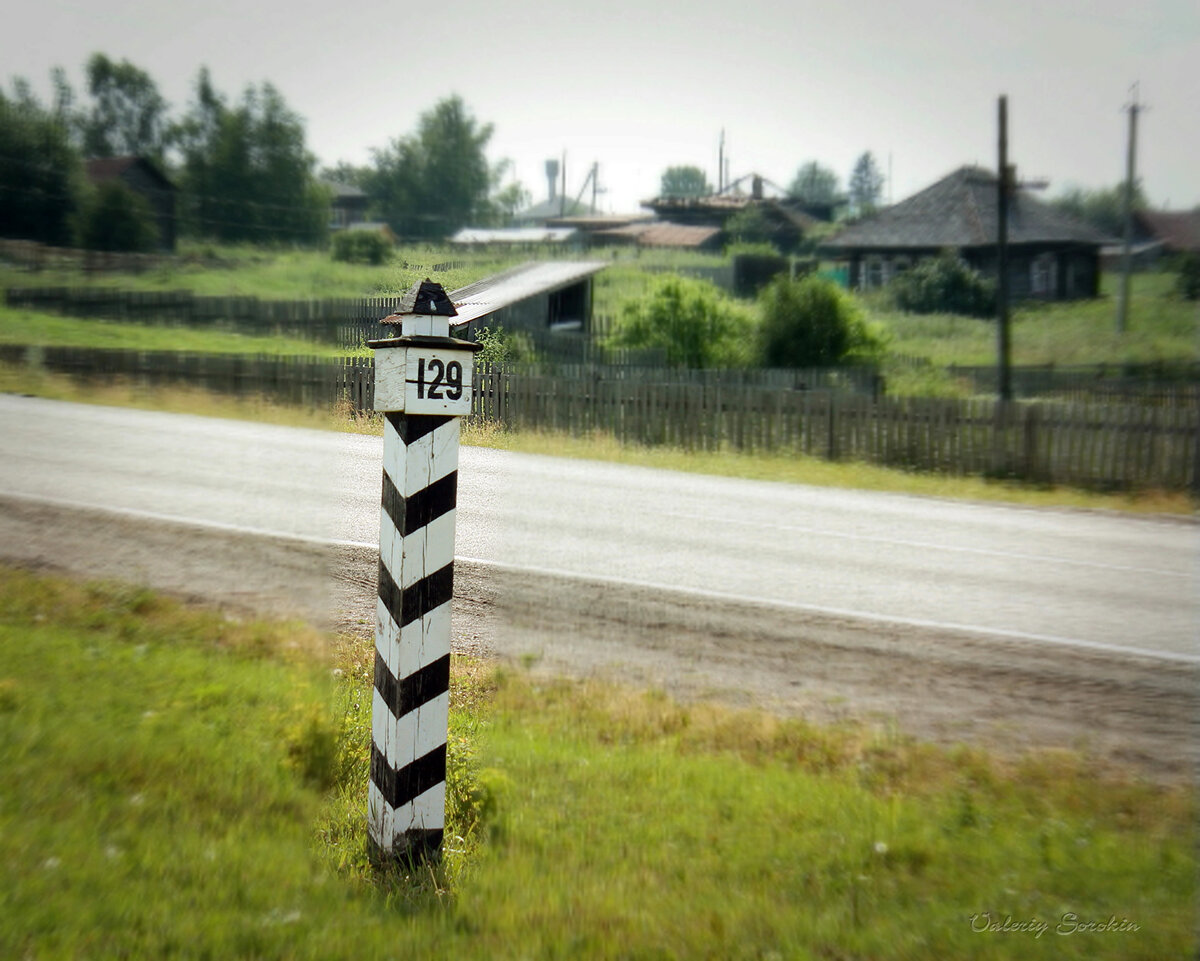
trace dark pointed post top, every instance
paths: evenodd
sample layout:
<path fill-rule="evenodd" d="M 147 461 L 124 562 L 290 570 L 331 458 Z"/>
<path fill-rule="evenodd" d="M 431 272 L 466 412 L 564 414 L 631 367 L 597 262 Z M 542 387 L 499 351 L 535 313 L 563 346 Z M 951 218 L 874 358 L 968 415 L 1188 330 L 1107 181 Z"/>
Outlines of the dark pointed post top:
<path fill-rule="evenodd" d="M 441 285 L 427 278 L 412 285 L 402 299 L 396 313 L 384 319 L 383 323 L 394 323 L 401 322 L 404 315 L 418 315 L 452 317 L 457 316 L 456 309 Z"/>

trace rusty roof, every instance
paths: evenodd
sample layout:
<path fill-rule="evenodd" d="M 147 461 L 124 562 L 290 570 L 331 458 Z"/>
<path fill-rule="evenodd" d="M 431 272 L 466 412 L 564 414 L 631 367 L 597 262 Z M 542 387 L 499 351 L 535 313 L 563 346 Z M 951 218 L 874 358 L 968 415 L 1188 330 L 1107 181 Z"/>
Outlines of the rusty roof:
<path fill-rule="evenodd" d="M 559 290 L 591 277 L 608 265 L 609 261 L 541 261 L 526 263 L 451 292 L 449 296 L 457 312 L 453 325 L 458 326 L 488 315 L 502 308 L 534 296 Z"/>
<path fill-rule="evenodd" d="M 698 247 L 710 242 L 721 233 L 721 227 L 701 225 L 685 225 L 665 222 L 633 224 L 607 230 L 596 231 L 593 235 L 597 239 L 632 240 L 641 246 L 658 247 Z"/>

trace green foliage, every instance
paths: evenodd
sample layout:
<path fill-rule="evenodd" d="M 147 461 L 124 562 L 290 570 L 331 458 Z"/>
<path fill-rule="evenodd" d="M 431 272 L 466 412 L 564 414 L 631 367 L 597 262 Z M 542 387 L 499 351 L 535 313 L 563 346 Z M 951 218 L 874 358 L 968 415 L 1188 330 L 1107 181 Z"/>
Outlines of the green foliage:
<path fill-rule="evenodd" d="M 775 232 L 759 205 L 749 204 L 740 211 L 727 219 L 724 225 L 726 236 L 733 245 L 769 246 L 774 254 L 778 255 L 779 251 L 773 242 Z"/>
<path fill-rule="evenodd" d="M 877 360 L 883 352 L 883 336 L 867 324 L 863 314 L 851 296 L 834 283 L 816 276 L 808 276 L 796 281 L 781 275 L 765 287 L 759 295 L 758 304 L 761 316 L 760 345 L 762 358 L 765 366 L 790 368 L 834 366 L 845 363 L 859 363 Z"/>
<path fill-rule="evenodd" d="M 482 327 L 478 332 L 477 339 L 483 348 L 477 355 L 477 360 L 484 364 L 525 364 L 534 362 L 538 357 L 531 338 L 528 334 L 522 331 L 508 331 L 501 325 Z"/>
<path fill-rule="evenodd" d="M 952 313 L 978 317 L 993 316 L 996 308 L 995 283 L 968 266 L 952 251 L 945 251 L 936 258 L 925 259 L 891 282 L 891 292 L 896 308 L 915 313 Z"/>
<path fill-rule="evenodd" d="M 708 183 L 704 172 L 701 168 L 690 165 L 679 165 L 666 168 L 661 177 L 660 196 L 667 198 L 685 199 L 703 197 L 712 193 L 712 188 Z"/>
<path fill-rule="evenodd" d="M 91 191 L 80 213 L 79 222 L 79 244 L 86 249 L 106 251 L 147 252 L 154 250 L 159 240 L 159 233 L 153 210 L 145 198 L 135 193 L 118 180 L 101 183 Z"/>
<path fill-rule="evenodd" d="M 863 216 L 871 213 L 880 205 L 885 178 L 879 169 L 872 153 L 868 151 L 859 156 L 852 171 L 848 186 L 849 200 L 853 213 L 857 216 Z"/>
<path fill-rule="evenodd" d="M 732 301 L 710 282 L 673 275 L 667 275 L 658 279 L 645 296 L 624 304 L 610 343 L 617 347 L 662 349 L 669 365 L 690 368 L 723 368 L 744 366 L 750 361 L 752 352 L 752 319 L 744 308 Z"/>
<path fill-rule="evenodd" d="M 392 253 L 393 247 L 388 238 L 378 231 L 358 230 L 343 230 L 334 234 L 331 244 L 331 255 L 333 260 L 341 262 L 380 265 L 384 263 Z"/>
<path fill-rule="evenodd" d="M 91 110 L 79 117 L 83 150 L 88 157 L 143 156 L 161 163 L 167 136 L 167 104 L 160 94 L 154 81 L 147 73 L 126 60 L 115 62 L 102 53 L 94 53 L 87 63 L 86 70 L 88 90 L 93 100 Z"/>
<path fill-rule="evenodd" d="M 329 194 L 315 179 L 315 158 L 306 150 L 303 124 L 299 116 L 290 110 L 278 90 L 269 83 L 247 87 L 239 104 L 231 107 L 212 85 L 207 69 L 202 69 L 197 79 L 195 101 L 186 117 L 172 130 L 182 155 L 180 178 L 183 223 L 193 235 L 228 242 L 291 242 L 314 243 L 323 237 L 328 222 Z"/>
<path fill-rule="evenodd" d="M 66 119 L 44 108 L 32 94 L 27 83 L 18 79 L 10 96 L 0 90 L 0 235 L 58 245 L 69 245 L 72 234 L 72 220 L 82 187 L 82 169 L 80 159 L 71 145 Z"/>
<path fill-rule="evenodd" d="M 1182 257 L 1179 262 L 1176 289 L 1179 295 L 1186 300 L 1195 300 L 1200 299 L 1200 254 L 1190 253 Z"/>
<path fill-rule="evenodd" d="M 1051 205 L 1063 212 L 1089 224 L 1110 238 L 1119 238 L 1124 235 L 1125 223 L 1125 185 L 1120 183 L 1111 187 L 1093 190 L 1073 188 L 1051 201 Z M 1132 207 L 1134 211 L 1145 209 L 1148 204 L 1140 183 L 1135 181 Z"/>
<path fill-rule="evenodd" d="M 789 188 L 789 195 L 803 203 L 822 206 L 833 206 L 841 200 L 839 178 L 835 171 L 815 161 L 809 161 L 800 167 Z"/>
<path fill-rule="evenodd" d="M 493 133 L 492 124 L 478 124 L 459 96 L 443 99 L 419 118 L 416 134 L 393 140 L 389 147 L 374 150 L 372 169 L 361 184 L 382 218 L 402 237 L 425 240 L 444 238 L 489 212 L 488 197 L 494 179 L 484 151 Z"/>

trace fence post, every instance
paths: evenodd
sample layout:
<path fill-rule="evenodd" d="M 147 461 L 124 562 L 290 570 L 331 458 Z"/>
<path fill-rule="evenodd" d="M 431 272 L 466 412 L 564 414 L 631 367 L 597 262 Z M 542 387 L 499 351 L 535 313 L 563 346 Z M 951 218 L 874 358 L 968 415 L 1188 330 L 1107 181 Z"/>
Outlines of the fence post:
<path fill-rule="evenodd" d="M 473 354 L 481 345 L 449 337 L 449 317 L 457 314 L 442 287 L 428 280 L 412 285 L 395 314 L 383 323 L 401 323 L 401 336 L 368 342 L 375 353 L 374 409 L 385 413 L 380 542 L 368 821 L 369 847 L 375 861 L 437 859 L 440 855 L 445 823 L 446 755 L 450 665 L 450 613 L 453 590 L 454 527 L 460 418 L 471 411 Z"/>

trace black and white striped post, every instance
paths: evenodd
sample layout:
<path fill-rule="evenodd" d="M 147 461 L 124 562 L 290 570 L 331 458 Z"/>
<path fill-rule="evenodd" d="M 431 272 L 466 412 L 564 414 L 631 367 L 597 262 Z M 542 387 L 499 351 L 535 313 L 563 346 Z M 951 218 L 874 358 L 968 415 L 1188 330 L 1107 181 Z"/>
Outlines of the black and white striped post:
<path fill-rule="evenodd" d="M 411 287 L 396 313 L 383 323 L 400 323 L 400 336 L 368 342 L 375 351 L 375 410 L 385 412 L 382 496 L 368 824 L 369 844 L 376 861 L 439 857 L 445 826 L 446 751 L 449 696 L 451 598 L 453 591 L 454 532 L 460 417 L 470 412 L 473 354 L 481 345 L 449 336 L 449 318 L 457 314 L 441 285 L 426 280 Z"/>

